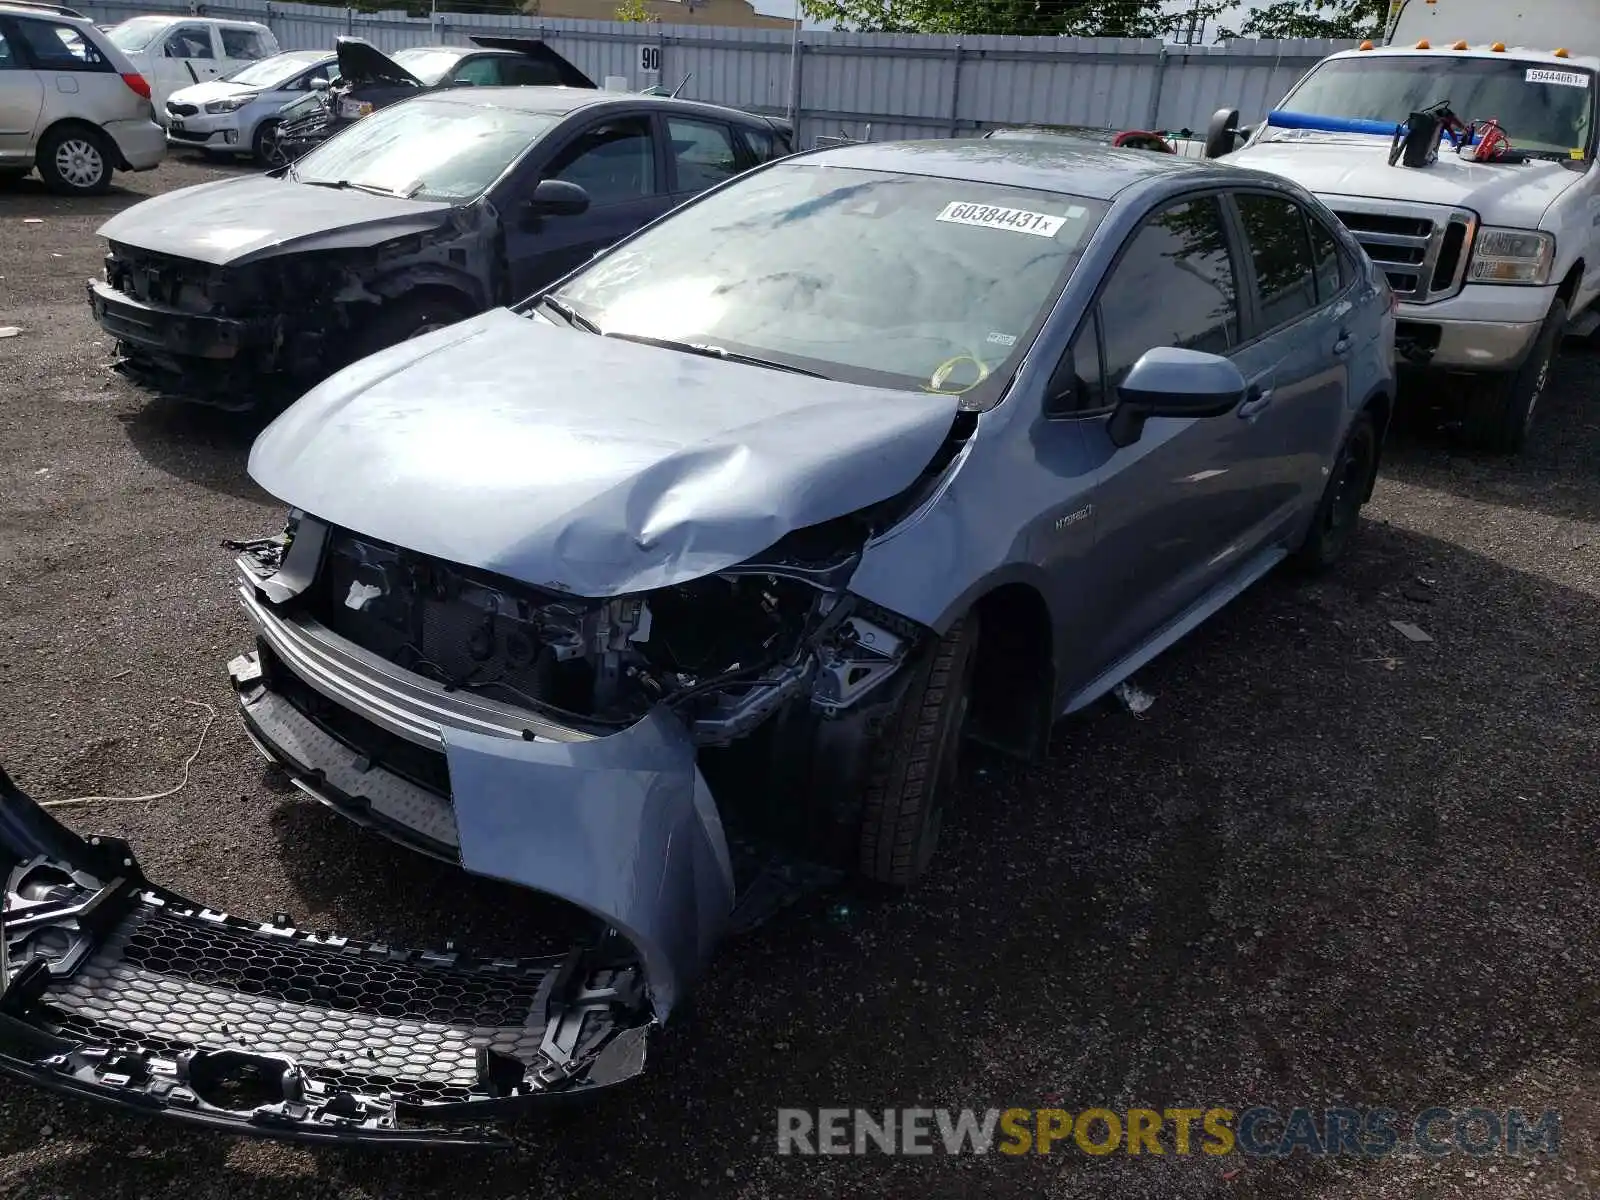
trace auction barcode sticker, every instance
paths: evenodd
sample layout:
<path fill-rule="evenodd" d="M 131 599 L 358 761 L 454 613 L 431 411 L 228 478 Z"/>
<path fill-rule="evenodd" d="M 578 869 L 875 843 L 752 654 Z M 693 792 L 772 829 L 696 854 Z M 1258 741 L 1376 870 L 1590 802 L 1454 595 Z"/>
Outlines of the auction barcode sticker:
<path fill-rule="evenodd" d="M 1065 222 L 1065 218 L 1019 209 L 967 202 L 952 202 L 945 207 L 937 217 L 937 221 L 1000 229 L 1052 238 Z"/>
<path fill-rule="evenodd" d="M 1550 84 L 1587 89 L 1589 85 L 1589 78 L 1587 74 L 1546 69 L 1529 68 L 1526 73 L 1526 82 Z"/>

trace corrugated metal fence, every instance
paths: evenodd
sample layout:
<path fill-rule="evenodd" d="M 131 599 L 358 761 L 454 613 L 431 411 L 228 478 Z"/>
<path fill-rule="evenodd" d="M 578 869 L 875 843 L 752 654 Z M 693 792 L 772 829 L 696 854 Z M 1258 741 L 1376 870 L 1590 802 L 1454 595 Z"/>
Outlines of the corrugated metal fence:
<path fill-rule="evenodd" d="M 329 48 L 342 33 L 364 37 L 386 51 L 430 43 L 465 44 L 472 34 L 495 33 L 542 37 L 594 78 L 623 77 L 631 90 L 660 83 L 672 88 L 692 73 L 683 96 L 779 115 L 798 112 L 802 145 L 827 134 L 882 139 L 971 135 L 996 126 L 1034 123 L 1116 129 L 1202 130 L 1216 108 L 1238 107 L 1247 121 L 1264 114 L 1306 68 L 1345 44 L 1315 41 L 1235 42 L 1219 47 L 1172 47 L 1153 40 L 885 35 L 804 31 L 798 41 L 782 30 L 546 19 L 515 15 L 438 13 L 431 17 L 254 0 L 199 4 L 176 0 L 137 4 L 119 0 L 96 0 L 79 6 L 104 23 L 143 13 L 180 12 L 255 20 L 271 26 L 284 49 Z"/>

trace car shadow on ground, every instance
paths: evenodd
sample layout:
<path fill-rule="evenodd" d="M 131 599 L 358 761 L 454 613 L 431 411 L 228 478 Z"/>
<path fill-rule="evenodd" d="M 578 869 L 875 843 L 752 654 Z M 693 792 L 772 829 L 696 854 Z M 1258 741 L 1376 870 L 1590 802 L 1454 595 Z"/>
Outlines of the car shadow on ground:
<path fill-rule="evenodd" d="M 68 196 L 51 192 L 35 174 L 16 180 L 0 181 L 0 218 L 13 219 L 95 216 L 108 217 L 150 197 L 115 183 L 107 194 L 88 196 Z"/>
<path fill-rule="evenodd" d="M 1385 451 L 1381 476 L 1412 486 L 1440 491 L 1476 502 L 1498 504 L 1561 519 L 1600 523 L 1600 492 L 1578 482 L 1600 477 L 1600 397 L 1600 353 L 1570 346 L 1556 363 L 1548 395 L 1541 400 L 1527 447 L 1518 456 L 1498 456 L 1478 452 L 1464 445 L 1458 434 L 1440 424 L 1452 409 L 1448 393 L 1402 398 L 1402 412 Z"/>
<path fill-rule="evenodd" d="M 1599 1068 L 1591 981 L 1600 962 L 1600 852 L 1592 838 L 1600 797 L 1562 788 L 1591 756 L 1600 692 L 1600 601 L 1430 537 L 1371 522 L 1340 572 L 1310 584 L 1272 577 L 1140 675 L 1157 704 L 1141 720 L 1107 704 L 1060 726 L 1043 765 L 996 767 L 969 779 L 934 873 L 906 897 L 859 906 L 845 893 L 791 910 L 723 948 L 696 993 L 656 1044 L 647 1081 L 552 1134 L 542 1121 L 514 1125 L 516 1153 L 476 1156 L 271 1149 L 299 1166 L 225 1154 L 226 1141 L 141 1125 L 142 1158 L 118 1156 L 117 1187 L 146 1196 L 203 1171 L 215 1187 L 271 1197 L 297 1195 L 311 1180 L 355 1180 L 381 1196 L 520 1196 L 536 1178 L 549 1195 L 612 1197 L 618 1177 L 639 1179 L 644 1193 L 735 1191 L 724 1172 L 777 1189 L 882 1190 L 885 1178 L 928 1195 L 970 1192 L 972 1177 L 935 1158 L 781 1159 L 772 1153 L 776 1106 L 1224 1105 L 1380 1105 L 1411 1115 L 1431 1105 L 1542 1108 L 1574 1097 L 1540 1077 L 1554 1059 L 1577 1065 L 1577 1084 Z M 522 896 L 385 843 L 302 798 L 281 803 L 271 818 L 288 872 L 309 904 L 374 931 L 489 930 L 498 938 L 534 916 Z M 1404 1168 L 1404 1163 L 1249 1159 L 1238 1183 L 1218 1184 L 1215 1160 L 1072 1157 L 1011 1159 L 982 1194 L 1029 1193 L 1080 1175 L 1142 1195 L 1211 1195 L 1294 1198 Z M 133 1128 L 72 1105 L 60 1117 L 80 1143 L 15 1180 L 33 1195 L 68 1190 L 109 1139 L 126 1148 Z M 1407 593 L 1420 571 L 1437 580 L 1425 612 L 1435 641 L 1410 644 L 1388 622 L 1416 614 Z M 1513 612 L 1519 628 L 1544 630 L 1554 652 L 1534 659 L 1504 634 Z"/>
<path fill-rule="evenodd" d="M 235 413 L 166 396 L 152 388 L 130 384 L 140 402 L 135 409 L 117 416 L 140 457 L 162 472 L 213 491 L 248 499 L 269 500 L 268 496 L 251 481 L 247 472 L 248 454 L 254 440 L 275 415 L 275 408 Z"/>

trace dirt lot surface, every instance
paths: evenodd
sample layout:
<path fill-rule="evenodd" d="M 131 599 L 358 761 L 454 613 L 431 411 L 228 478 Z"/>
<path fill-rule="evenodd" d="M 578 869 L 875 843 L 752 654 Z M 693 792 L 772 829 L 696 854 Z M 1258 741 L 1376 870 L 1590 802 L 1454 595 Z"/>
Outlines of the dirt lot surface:
<path fill-rule="evenodd" d="M 1272 578 L 1140 677 L 1157 702 L 1142 720 L 1110 707 L 1061 727 L 1047 765 L 971 771 L 937 874 L 897 903 L 822 896 L 726 947 L 682 1020 L 661 1037 L 647 1083 L 564 1121 L 514 1127 L 521 1148 L 503 1154 L 333 1151 L 203 1136 L 0 1084 L 0 1197 L 231 1197 L 954 1195 L 1321 1198 L 1591 1196 L 1600 1184 L 1600 852 L 1600 358 L 1575 349 L 1563 360 L 1530 452 L 1512 463 L 1474 459 L 1424 430 L 1394 444 L 1357 550 L 1340 574 L 1311 586 Z M 0 761 L 39 799 L 150 792 L 173 785 L 213 706 L 217 715 L 185 789 L 160 802 L 61 809 L 77 827 L 127 836 L 151 877 L 217 907 L 360 935 L 516 943 L 520 899 L 365 835 L 272 777 L 239 730 L 223 664 L 248 644 L 219 539 L 274 531 L 282 508 L 247 481 L 248 424 L 148 400 L 107 370 L 109 347 L 87 313 L 83 281 L 99 270 L 98 220 L 144 196 L 222 173 L 173 162 L 99 201 L 60 201 L 27 182 L 0 193 L 0 322 L 25 331 L 0 343 Z M 778 1158 L 776 1107 L 1247 1106 L 1255 1104 L 1560 1110 L 1562 1147 L 1555 1158 L 1217 1159 L 1194 1155 L 1090 1157 L 1068 1145 L 1047 1157 Z M 1408 642 L 1390 622 L 1415 622 L 1434 640 Z"/>

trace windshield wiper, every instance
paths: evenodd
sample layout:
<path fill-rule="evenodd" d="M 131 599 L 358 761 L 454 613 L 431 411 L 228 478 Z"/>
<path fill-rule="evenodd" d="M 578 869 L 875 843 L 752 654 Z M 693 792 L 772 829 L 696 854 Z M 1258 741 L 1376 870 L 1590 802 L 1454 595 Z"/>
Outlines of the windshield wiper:
<path fill-rule="evenodd" d="M 359 190 L 367 193 L 391 197 L 406 198 L 402 193 L 375 185 L 351 181 L 346 179 L 335 180 L 306 179 L 297 177 L 296 181 L 309 186 L 324 187 L 337 190 Z"/>
<path fill-rule="evenodd" d="M 820 379 L 829 378 L 822 373 L 775 360 L 744 354 L 716 345 L 681 341 L 613 331 L 606 331 L 604 336 L 705 357 L 715 358 L 730 362 L 782 371 Z"/>
<path fill-rule="evenodd" d="M 549 295 L 539 298 L 538 304 L 548 308 L 555 313 L 571 326 L 598 335 L 601 331 L 595 323 L 577 313 L 570 305 Z"/>

